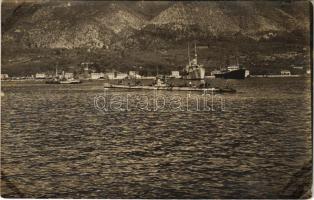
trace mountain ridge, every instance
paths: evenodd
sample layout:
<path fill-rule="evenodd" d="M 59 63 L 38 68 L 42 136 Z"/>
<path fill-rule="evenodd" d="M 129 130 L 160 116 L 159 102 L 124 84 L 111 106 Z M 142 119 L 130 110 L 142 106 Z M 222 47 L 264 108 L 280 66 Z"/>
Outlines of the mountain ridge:
<path fill-rule="evenodd" d="M 19 1 L 15 4 L 4 1 L 2 5 L 2 48 L 7 50 L 2 57 L 3 70 L 9 70 L 26 65 L 25 63 L 19 63 L 19 57 L 28 57 L 30 61 L 26 62 L 29 68 L 40 63 L 44 66 L 50 65 L 55 60 L 64 60 L 64 65 L 76 64 L 87 59 L 97 62 L 105 67 L 113 67 L 119 63 L 123 66 L 142 65 L 149 67 L 155 65 L 163 65 L 169 69 L 184 63 L 178 58 L 184 58 L 181 52 L 186 52 L 186 43 L 194 40 L 198 45 L 206 46 L 208 50 L 204 55 L 206 64 L 211 65 L 217 64 L 227 54 L 248 54 L 244 64 L 252 63 L 256 66 L 263 67 L 267 60 L 257 60 L 258 54 L 268 54 L 269 49 L 278 52 L 288 51 L 299 52 L 308 56 L 309 49 L 310 9 L 310 3 L 305 1 L 293 2 L 246 2 L 238 1 L 176 2 L 155 2 L 138 1 L 134 2 L 86 1 L 61 1 L 55 2 L 47 0 L 45 1 Z M 288 62 L 301 64 L 299 59 Z M 27 53 L 32 51 L 38 52 L 38 55 Z M 56 56 L 56 52 L 68 52 L 61 53 Z M 73 59 L 69 59 L 68 55 L 72 55 Z M 15 52 L 14 56 L 8 52 Z"/>
<path fill-rule="evenodd" d="M 19 20 L 13 18 L 20 13 L 15 10 L 10 18 L 6 17 L 2 25 L 4 28 L 3 36 L 4 44 L 9 37 L 11 41 L 18 40 L 21 34 L 14 34 L 17 32 L 23 32 L 22 41 L 28 41 L 31 43 L 30 47 L 58 48 L 77 48 L 84 47 L 105 48 L 112 45 L 111 37 L 118 37 L 123 40 L 128 40 L 128 37 L 133 36 L 136 31 L 144 29 L 151 26 L 176 34 L 187 36 L 189 31 L 193 32 L 193 28 L 202 34 L 209 37 L 217 37 L 227 35 L 235 35 L 239 33 L 255 40 L 275 35 L 278 33 L 289 33 L 300 29 L 309 31 L 309 26 L 297 20 L 294 16 L 290 15 L 277 4 L 272 3 L 273 8 L 267 10 L 257 3 L 253 2 L 233 2 L 229 3 L 215 2 L 176 2 L 166 8 L 150 20 L 145 18 L 142 14 L 124 4 L 115 2 L 96 3 L 84 2 L 73 2 L 72 1 L 55 3 L 30 3 L 33 5 L 27 5 L 27 3 L 22 3 L 17 9 L 25 9 L 29 16 L 21 15 L 24 17 Z M 91 32 L 86 35 L 92 35 L 86 37 L 86 42 L 82 42 L 83 37 L 79 36 L 89 31 Z M 42 41 L 39 43 L 36 41 L 40 35 L 47 44 Z M 11 18 L 14 22 L 11 28 L 7 28 Z M 63 40 L 71 40 L 73 37 L 73 41 L 67 43 Z M 242 11 L 241 15 L 233 11 Z M 49 36 L 49 33 L 58 37 Z M 15 32 L 11 30 L 15 28 Z M 59 37 L 60 41 L 56 41 Z M 47 34 L 46 38 L 43 36 Z"/>

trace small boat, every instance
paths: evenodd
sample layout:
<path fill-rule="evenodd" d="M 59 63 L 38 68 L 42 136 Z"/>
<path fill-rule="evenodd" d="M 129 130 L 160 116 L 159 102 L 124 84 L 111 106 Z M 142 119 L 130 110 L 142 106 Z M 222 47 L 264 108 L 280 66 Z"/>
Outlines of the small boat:
<path fill-rule="evenodd" d="M 45 82 L 47 84 L 60 84 L 60 80 L 58 74 L 58 69 L 56 65 L 55 77 L 54 75 L 54 77 L 50 79 Z"/>

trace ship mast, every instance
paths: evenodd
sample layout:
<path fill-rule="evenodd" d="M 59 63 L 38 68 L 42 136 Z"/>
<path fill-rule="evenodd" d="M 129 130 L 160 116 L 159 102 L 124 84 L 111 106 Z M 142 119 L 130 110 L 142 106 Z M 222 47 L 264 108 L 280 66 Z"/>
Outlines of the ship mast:
<path fill-rule="evenodd" d="M 189 45 L 189 41 L 188 44 L 188 54 L 189 66 L 190 64 L 190 54 Z"/>
<path fill-rule="evenodd" d="M 195 45 L 194 44 L 195 50 L 195 63 L 197 66 L 197 57 L 196 46 L 196 42 L 194 43 Z"/>

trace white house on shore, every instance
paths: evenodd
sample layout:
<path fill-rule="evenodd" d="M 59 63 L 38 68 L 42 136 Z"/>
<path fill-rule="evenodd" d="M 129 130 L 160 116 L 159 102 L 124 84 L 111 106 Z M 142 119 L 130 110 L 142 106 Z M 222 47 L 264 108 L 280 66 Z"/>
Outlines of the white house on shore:
<path fill-rule="evenodd" d="M 250 75 L 250 71 L 249 70 L 245 70 L 245 77 L 249 77 Z"/>
<path fill-rule="evenodd" d="M 281 75 L 284 76 L 290 76 L 291 74 L 292 73 L 288 70 L 281 70 Z"/>
<path fill-rule="evenodd" d="M 179 71 L 171 71 L 171 73 L 170 77 L 176 78 L 180 78 L 181 77 Z"/>
<path fill-rule="evenodd" d="M 45 79 L 46 78 L 46 74 L 44 73 L 36 73 L 35 76 L 36 79 Z"/>
<path fill-rule="evenodd" d="M 1 74 L 1 80 L 5 80 L 5 79 L 9 78 L 8 74 Z"/>
<path fill-rule="evenodd" d="M 124 73 L 108 72 L 110 73 L 107 73 L 103 76 L 106 78 L 110 80 L 119 80 L 124 79 L 128 77 L 128 74 Z"/>

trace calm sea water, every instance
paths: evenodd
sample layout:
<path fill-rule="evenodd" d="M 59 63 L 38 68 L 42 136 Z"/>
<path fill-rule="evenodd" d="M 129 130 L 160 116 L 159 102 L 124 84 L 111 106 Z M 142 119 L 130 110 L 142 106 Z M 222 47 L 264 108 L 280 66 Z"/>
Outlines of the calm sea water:
<path fill-rule="evenodd" d="M 231 85 L 239 91 L 235 94 L 224 94 L 225 110 L 206 112 L 111 112 L 104 114 L 94 108 L 94 97 L 103 91 L 100 83 L 86 83 L 79 85 L 47 85 L 39 83 L 17 82 L 2 82 L 2 91 L 6 94 L 1 99 L 1 196 L 6 197 L 28 197 L 37 198 L 41 197 L 78 198 L 278 198 L 285 192 L 287 185 L 294 181 L 294 175 L 300 171 L 312 157 L 311 114 L 311 99 L 310 78 L 252 78 L 242 81 L 230 81 Z M 167 97 L 181 92 L 163 92 Z M 111 93 L 122 94 L 126 92 L 115 90 Z M 143 94 L 143 90 L 131 94 Z"/>

